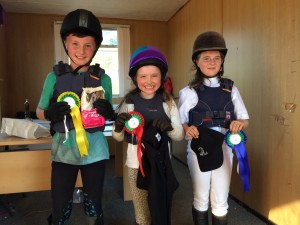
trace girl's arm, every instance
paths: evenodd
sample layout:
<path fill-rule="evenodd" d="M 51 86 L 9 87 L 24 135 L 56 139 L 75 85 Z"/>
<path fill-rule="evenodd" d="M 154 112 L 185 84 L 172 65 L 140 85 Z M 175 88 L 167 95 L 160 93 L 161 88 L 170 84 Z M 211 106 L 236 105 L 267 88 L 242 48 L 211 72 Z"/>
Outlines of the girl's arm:
<path fill-rule="evenodd" d="M 42 109 L 38 106 L 36 110 L 36 114 L 38 119 L 42 120 L 46 120 L 45 116 L 44 115 L 44 110 Z"/>
<path fill-rule="evenodd" d="M 232 133 L 236 133 L 243 129 L 245 129 L 249 124 L 249 116 L 246 108 L 242 98 L 236 86 L 233 86 L 232 95 L 232 101 L 234 105 L 234 109 L 237 120 L 231 121 L 230 126 L 229 128 Z"/>
<path fill-rule="evenodd" d="M 168 131 L 167 133 L 169 137 L 173 140 L 178 141 L 182 140 L 184 137 L 184 133 L 183 128 L 181 123 L 178 109 L 175 102 L 174 103 L 174 99 L 170 105 L 170 106 L 166 103 L 164 103 L 164 109 L 169 118 L 170 118 L 173 129 L 172 131 Z"/>

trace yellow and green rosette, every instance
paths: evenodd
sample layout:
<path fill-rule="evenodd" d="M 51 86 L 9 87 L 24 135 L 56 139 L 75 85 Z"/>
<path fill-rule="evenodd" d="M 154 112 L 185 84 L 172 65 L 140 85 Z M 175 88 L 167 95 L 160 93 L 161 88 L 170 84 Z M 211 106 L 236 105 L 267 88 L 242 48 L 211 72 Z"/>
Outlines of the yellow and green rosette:
<path fill-rule="evenodd" d="M 66 102 L 70 105 L 71 111 L 71 115 L 75 130 L 76 134 L 76 140 L 81 157 L 88 155 L 88 150 L 89 146 L 85 130 L 82 123 L 80 111 L 80 99 L 78 95 L 76 93 L 72 92 L 62 92 L 64 93 L 60 94 L 57 100 L 58 102 L 62 102 L 62 101 Z"/>

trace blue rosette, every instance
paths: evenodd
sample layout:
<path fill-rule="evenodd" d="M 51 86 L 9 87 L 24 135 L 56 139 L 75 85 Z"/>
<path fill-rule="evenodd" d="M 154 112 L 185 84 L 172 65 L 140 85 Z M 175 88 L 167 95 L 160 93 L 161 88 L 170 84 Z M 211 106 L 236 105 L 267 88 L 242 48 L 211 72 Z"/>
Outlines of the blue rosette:
<path fill-rule="evenodd" d="M 233 134 L 228 130 L 225 135 L 225 142 L 228 146 L 234 150 L 235 150 L 239 166 L 239 172 L 243 183 L 243 187 L 245 192 L 249 192 L 250 190 L 250 171 L 247 154 L 245 145 L 247 141 L 247 137 L 243 131 L 239 131 L 238 133 L 234 134 Z"/>

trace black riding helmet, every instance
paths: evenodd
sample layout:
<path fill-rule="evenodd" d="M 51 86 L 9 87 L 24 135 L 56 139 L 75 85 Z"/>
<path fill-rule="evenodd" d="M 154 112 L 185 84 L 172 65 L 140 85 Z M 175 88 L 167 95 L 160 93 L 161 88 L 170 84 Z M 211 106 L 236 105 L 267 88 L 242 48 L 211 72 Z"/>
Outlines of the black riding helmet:
<path fill-rule="evenodd" d="M 77 34 L 88 36 L 93 36 L 95 39 L 96 45 L 96 49 L 92 58 L 94 57 L 103 40 L 102 32 L 102 28 L 100 23 L 97 17 L 91 12 L 87 10 L 83 9 L 78 9 L 76 10 L 71 12 L 66 15 L 63 21 L 60 31 L 60 33 L 64 48 L 67 54 L 68 54 L 68 52 L 66 48 L 64 43 L 66 36 L 67 36 L 72 33 Z M 91 59 L 89 63 L 88 64 L 93 60 Z"/>
<path fill-rule="evenodd" d="M 221 52 L 224 57 L 226 56 L 227 52 L 226 44 L 224 39 L 220 33 L 213 31 L 209 31 L 207 32 L 201 33 L 196 39 L 193 46 L 192 60 L 194 63 L 196 59 L 199 54 L 204 51 L 217 50 Z"/>
<path fill-rule="evenodd" d="M 98 19 L 93 13 L 87 10 L 83 9 L 78 9 L 76 10 L 71 12 L 67 14 L 63 21 L 60 32 L 60 34 L 63 42 L 65 39 L 65 37 L 71 33 L 76 33 L 84 35 L 89 35 L 95 37 L 96 43 L 98 47 L 101 45 L 103 39 L 102 32 L 102 28 Z"/>

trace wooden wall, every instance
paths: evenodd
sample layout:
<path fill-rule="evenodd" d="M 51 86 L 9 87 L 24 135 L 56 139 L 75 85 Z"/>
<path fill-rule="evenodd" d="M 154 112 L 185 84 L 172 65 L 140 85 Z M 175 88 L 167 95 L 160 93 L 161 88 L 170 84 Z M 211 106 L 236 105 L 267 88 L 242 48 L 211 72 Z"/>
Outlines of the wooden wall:
<path fill-rule="evenodd" d="M 232 193 L 240 198 L 278 224 L 300 224 L 300 190 L 299 167 L 300 159 L 299 146 L 300 142 L 299 137 L 300 113 L 299 109 L 300 93 L 297 86 L 300 82 L 300 17 L 299 12 L 300 4 L 298 0 L 281 1 L 277 0 L 258 0 L 250 1 L 224 0 L 224 35 L 228 40 L 229 47 L 232 51 L 228 58 L 227 70 L 236 81 L 241 90 L 250 113 L 251 119 L 250 126 L 248 130 L 249 138 L 248 151 L 252 169 L 251 174 L 252 189 L 250 194 L 244 194 L 236 185 L 232 186 Z M 297 109 L 289 111 L 291 104 L 295 104 Z M 234 7 L 237 13 L 231 13 Z M 238 183 L 237 177 L 233 180 Z"/>
<path fill-rule="evenodd" d="M 54 41 L 53 22 L 57 20 L 63 20 L 63 16 L 51 15 L 25 14 L 7 13 L 6 24 L 6 36 L 9 37 L 5 42 L 7 47 L 6 49 L 7 61 L 7 71 L 9 78 L 7 83 L 10 97 L 4 99 L 2 112 L 4 116 L 11 117 L 15 117 L 17 111 L 23 111 L 23 105 L 26 97 L 31 101 L 30 110 L 34 111 L 38 103 L 44 80 L 48 72 L 51 71 L 54 63 Z M 166 22 L 142 21 L 115 19 L 110 19 L 100 18 L 101 23 L 114 24 L 123 24 L 130 25 L 131 31 L 131 48 L 132 52 L 136 48 L 142 45 L 153 45 L 159 48 L 166 53 L 167 51 L 167 40 L 166 36 L 167 32 L 167 26 Z"/>
<path fill-rule="evenodd" d="M 174 96 L 178 97 L 179 90 L 188 84 L 193 77 L 193 74 L 191 70 L 192 65 L 192 60 L 191 60 L 193 43 L 196 36 L 202 32 L 209 30 L 214 30 L 222 33 L 222 0 L 207 1 L 197 0 L 195 1 L 191 1 L 168 22 L 168 54 L 170 65 L 169 74 L 172 79 L 174 90 Z"/>
<path fill-rule="evenodd" d="M 4 94 L 5 92 L 6 70 L 6 53 L 5 34 L 5 30 L 6 26 L 2 25 L 0 25 L 0 64 L 0 125 L 1 127 L 1 123 L 2 109 L 1 111 L 2 106 L 2 102 L 5 98 Z"/>
<path fill-rule="evenodd" d="M 171 77 L 175 84 L 175 94 L 190 81 L 191 51 L 194 39 L 198 33 L 208 30 L 215 30 L 223 33 L 229 49 L 225 64 L 225 75 L 234 80 L 242 95 L 250 115 L 250 126 L 246 131 L 248 138 L 247 148 L 251 171 L 251 193 L 243 193 L 241 181 L 234 166 L 231 188 L 231 194 L 270 220 L 278 224 L 300 224 L 300 183 L 299 175 L 300 153 L 299 149 L 300 143 L 299 135 L 300 115 L 299 107 L 300 95 L 298 85 L 300 81 L 300 14 L 300 2 L 296 0 L 283 1 L 275 0 L 255 0 L 249 1 L 231 0 L 213 1 L 209 2 L 202 0 L 191 0 L 178 14 L 168 22 L 168 33 L 169 43 L 168 53 L 171 62 L 170 71 Z M 174 151 L 178 157 L 185 158 L 184 141 L 181 145 L 176 143 Z"/>

